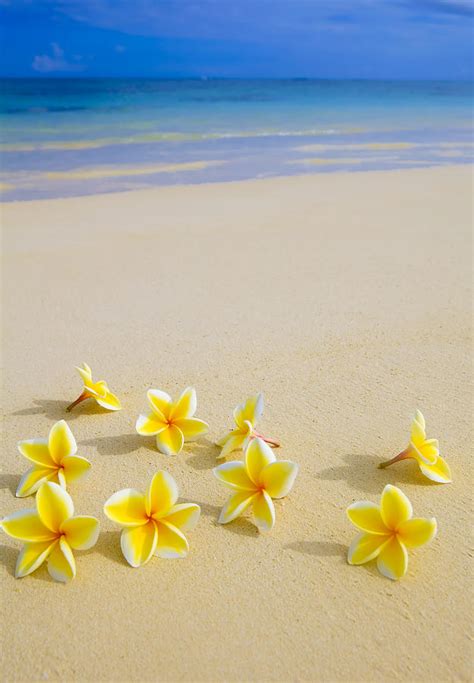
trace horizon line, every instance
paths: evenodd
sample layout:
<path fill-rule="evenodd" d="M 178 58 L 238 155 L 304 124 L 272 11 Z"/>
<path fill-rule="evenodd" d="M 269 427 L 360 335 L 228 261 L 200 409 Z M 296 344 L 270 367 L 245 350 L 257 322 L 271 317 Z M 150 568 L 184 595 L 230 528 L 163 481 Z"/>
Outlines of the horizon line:
<path fill-rule="evenodd" d="M 340 76 L 283 76 L 279 77 L 267 76 L 254 76 L 250 77 L 242 76 L 155 76 L 133 75 L 68 75 L 64 74 L 52 75 L 0 75 L 0 80 L 35 80 L 39 81 L 56 80 L 84 81 L 89 80 L 132 80 L 165 81 L 195 81 L 199 82 L 214 81 L 341 81 L 392 82 L 445 82 L 474 83 L 474 78 L 444 78 L 433 76 L 421 78 L 399 77 L 386 77 Z"/>

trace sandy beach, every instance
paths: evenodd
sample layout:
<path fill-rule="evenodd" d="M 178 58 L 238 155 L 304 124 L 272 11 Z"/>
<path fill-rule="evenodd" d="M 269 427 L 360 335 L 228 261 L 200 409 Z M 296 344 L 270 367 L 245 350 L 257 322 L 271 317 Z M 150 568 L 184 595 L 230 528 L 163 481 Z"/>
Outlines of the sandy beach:
<path fill-rule="evenodd" d="M 89 477 L 69 487 L 78 514 L 93 514 L 101 520 L 101 534 L 96 548 L 76 555 L 78 575 L 68 586 L 52 582 L 45 567 L 19 581 L 13 575 L 20 544 L 1 534 L 3 677 L 4 681 L 231 681 L 403 681 L 471 681 L 472 578 L 468 536 L 472 506 L 472 368 L 471 307 L 472 173 L 469 166 L 440 168 L 298 176 L 220 184 L 166 187 L 108 195 L 3 204 L 1 210 L 3 229 L 3 409 L 1 515 L 34 506 L 33 499 L 16 499 L 14 493 L 28 462 L 17 453 L 17 440 L 47 436 L 53 422 L 66 417 L 79 445 L 78 453 L 93 463 Z M 278 456 L 296 461 L 301 470 L 290 496 L 277 503 L 277 522 L 271 534 L 259 534 L 248 518 L 221 527 L 216 520 L 227 493 L 211 474 L 219 451 L 213 443 L 232 426 L 232 408 L 257 391 L 264 391 L 266 407 L 261 430 L 281 440 Z M 103 515 L 102 505 L 112 493 L 127 486 L 144 490 L 154 471 L 166 468 L 179 483 L 182 499 L 202 505 L 202 520 L 189 537 L 191 550 L 187 560 L 167 561 L 156 558 L 137 571 L 121 557 L 118 528 Z M 430 545 L 411 552 L 408 575 L 397 584 L 382 577 L 373 564 L 354 568 L 346 563 L 347 548 L 356 533 L 344 511 L 355 500 L 378 500 L 386 483 L 399 485 L 412 501 L 416 516 L 437 517 L 440 532 Z M 135 433 L 135 417 L 146 408 L 146 389 L 159 387 L 176 397 L 187 384 L 197 388 L 199 417 L 210 423 L 210 433 L 172 459 L 158 453 L 153 443 Z M 423 477 L 412 460 L 381 471 L 376 466 L 405 448 L 412 416 L 418 407 L 425 415 L 429 435 L 437 438 L 453 472 L 453 484 L 438 487 Z M 111 414 L 88 402 L 68 415 L 64 409 L 82 390 L 74 366 L 84 361 L 120 396 L 124 410 Z"/>

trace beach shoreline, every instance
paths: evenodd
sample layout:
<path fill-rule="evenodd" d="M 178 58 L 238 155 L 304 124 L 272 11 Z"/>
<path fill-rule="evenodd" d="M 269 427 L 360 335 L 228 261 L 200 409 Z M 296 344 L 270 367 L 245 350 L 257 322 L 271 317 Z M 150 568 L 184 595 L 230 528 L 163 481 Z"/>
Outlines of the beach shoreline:
<path fill-rule="evenodd" d="M 420 81 L 414 83 L 392 80 L 359 81 L 347 80 L 210 80 L 76 79 L 71 82 L 44 77 L 40 81 L 16 79 L 0 80 L 0 152 L 3 161 L 0 176 L 1 199 L 8 201 L 79 196 L 168 185 L 224 182 L 329 171 L 376 170 L 448 166 L 455 161 L 473 163 L 473 146 L 471 126 L 473 90 L 470 82 Z"/>
<path fill-rule="evenodd" d="M 302 179 L 309 176 L 332 175 L 344 176 L 356 174 L 372 174 L 405 172 L 406 170 L 423 171 L 460 168 L 471 169 L 473 165 L 469 159 L 457 160 L 450 156 L 448 148 L 445 160 L 420 162 L 397 160 L 397 167 L 388 166 L 384 168 L 364 167 L 364 160 L 356 157 L 343 157 L 336 159 L 317 157 L 307 157 L 286 162 L 286 167 L 294 172 L 265 174 L 242 178 L 220 177 L 222 170 L 226 168 L 226 160 L 206 160 L 183 163 L 130 167 L 123 168 L 111 166 L 84 168 L 54 173 L 43 173 L 28 181 L 58 180 L 63 182 L 63 192 L 51 197 L 40 191 L 37 197 L 24 196 L 8 198 L 8 193 L 16 190 L 18 186 L 0 182 L 0 190 L 7 194 L 7 198 L 0 199 L 0 206 L 22 203 L 30 204 L 35 202 L 52 201 L 118 195 L 138 194 L 164 188 L 211 187 L 225 185 L 237 185 L 255 182 L 280 181 L 291 178 Z M 67 190 L 74 180 L 91 182 L 88 190 L 82 189 L 71 195 Z M 207 171 L 211 169 L 215 171 L 209 179 L 196 178 L 195 171 Z M 113 184 L 117 178 L 125 178 L 129 186 L 120 187 Z M 154 175 L 163 179 L 162 184 L 150 184 L 149 176 Z M 149 177 L 142 185 L 137 181 L 130 183 L 130 178 L 137 177 Z M 110 185 L 97 187 L 98 182 L 110 179 Z M 307 147 L 316 149 L 318 145 Z M 379 157 L 378 163 L 384 159 Z M 301 146 L 300 151 L 306 149 Z"/>
<path fill-rule="evenodd" d="M 381 681 L 469 681 L 472 676 L 469 637 L 472 633 L 468 533 L 471 505 L 470 455 L 472 394 L 466 379 L 472 371 L 472 229 L 472 167 L 448 166 L 436 168 L 315 174 L 219 183 L 167 186 L 116 193 L 3 203 L 0 208 L 3 237 L 3 407 L 1 515 L 32 506 L 33 499 L 15 499 L 14 490 L 28 465 L 15 448 L 19 439 L 45 437 L 55 420 L 67 419 L 83 455 L 93 463 L 89 477 L 70 487 L 77 513 L 99 517 L 102 532 L 96 548 L 77 555 L 78 575 L 67 587 L 51 582 L 44 567 L 18 582 L 13 575 L 19 544 L 3 535 L 1 541 L 3 673 L 7 681 Z M 301 470 L 291 494 L 277 504 L 277 522 L 270 535 L 259 534 L 247 518 L 222 527 L 216 523 L 226 493 L 211 475 L 219 451 L 213 443 L 232 426 L 232 408 L 259 390 L 266 396 L 262 430 L 282 441 L 277 456 L 298 462 Z M 113 492 L 128 486 L 144 490 L 156 469 L 167 469 L 178 482 L 181 498 L 202 505 L 202 521 L 189 537 L 191 552 L 184 561 L 154 559 L 139 571 L 128 567 L 120 553 L 118 529 L 103 516 L 102 505 Z M 344 512 L 354 500 L 378 501 L 385 483 L 400 486 L 412 502 L 417 516 L 438 518 L 439 534 L 429 546 L 411 552 L 408 575 L 396 584 L 382 577 L 374 566 L 350 567 L 345 557 L 355 533 Z M 159 387 L 176 397 L 187 384 L 197 387 L 199 417 L 210 423 L 210 433 L 172 459 L 158 453 L 152 442 L 135 434 L 135 419 L 146 407 L 146 389 Z M 426 417 L 429 435 L 437 438 L 453 472 L 453 484 L 438 487 L 424 479 L 411 461 L 380 471 L 376 465 L 405 448 L 412 416 L 418 407 Z M 65 408 L 81 390 L 74 366 L 84 361 L 119 394 L 124 409 L 111 415 L 87 403 L 67 415 Z"/>

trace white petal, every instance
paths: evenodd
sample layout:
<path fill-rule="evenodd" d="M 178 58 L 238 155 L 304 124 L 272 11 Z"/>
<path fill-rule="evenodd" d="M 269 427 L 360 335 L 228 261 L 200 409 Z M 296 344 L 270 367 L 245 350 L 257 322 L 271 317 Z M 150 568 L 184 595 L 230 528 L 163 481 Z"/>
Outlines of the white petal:
<path fill-rule="evenodd" d="M 65 420 L 60 420 L 52 427 L 49 436 L 48 444 L 50 453 L 52 458 L 57 464 L 61 464 L 62 459 L 66 456 L 76 455 L 77 447 L 76 441 L 72 432 Z"/>
<path fill-rule="evenodd" d="M 247 472 L 254 483 L 258 486 L 261 484 L 261 474 L 263 469 L 269 464 L 276 461 L 276 458 L 272 450 L 269 445 L 259 438 L 252 439 L 247 447 L 245 454 L 245 461 Z"/>
<path fill-rule="evenodd" d="M 50 554 L 48 560 L 48 569 L 49 573 L 54 580 L 65 583 L 73 579 L 76 574 L 76 566 L 74 557 L 71 549 L 66 540 L 62 537 Z"/>
<path fill-rule="evenodd" d="M 192 387 L 187 387 L 182 393 L 173 407 L 171 411 L 171 418 L 176 419 L 189 418 L 193 416 L 197 408 L 197 397 L 195 389 Z"/>
<path fill-rule="evenodd" d="M 125 558 L 131 566 L 137 568 L 147 563 L 151 558 L 155 551 L 158 537 L 156 525 L 154 521 L 150 520 L 147 524 L 137 527 L 123 529 L 121 536 L 121 548 Z"/>
<path fill-rule="evenodd" d="M 172 399 L 166 392 L 156 389 L 150 389 L 147 393 L 148 400 L 152 409 L 160 419 L 165 420 L 169 417 L 172 407 Z"/>
<path fill-rule="evenodd" d="M 249 506 L 252 502 L 256 494 L 248 491 L 237 491 L 228 499 L 221 511 L 218 521 L 221 524 L 226 524 L 232 521 L 241 515 Z"/>
<path fill-rule="evenodd" d="M 254 520 L 258 528 L 262 531 L 269 531 L 273 528 L 275 520 L 275 511 L 273 501 L 266 491 L 263 491 L 255 497 L 253 501 L 253 512 Z"/>

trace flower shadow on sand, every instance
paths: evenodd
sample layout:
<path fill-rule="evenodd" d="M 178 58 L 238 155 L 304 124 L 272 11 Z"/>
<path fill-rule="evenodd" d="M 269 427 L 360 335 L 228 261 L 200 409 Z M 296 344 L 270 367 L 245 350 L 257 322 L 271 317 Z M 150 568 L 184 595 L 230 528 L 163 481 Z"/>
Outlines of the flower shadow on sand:
<path fill-rule="evenodd" d="M 108 413 L 106 410 L 93 401 L 86 402 L 73 411 L 68 413 L 66 409 L 69 404 L 68 401 L 45 399 L 34 399 L 31 407 L 26 408 L 10 413 L 14 416 L 24 416 L 43 415 L 47 418 L 56 421 L 61 419 L 65 419 L 69 422 L 76 419 L 81 415 L 91 415 Z"/>
<path fill-rule="evenodd" d="M 179 502 L 189 503 L 193 502 L 198 504 L 201 508 L 201 512 L 202 516 L 210 518 L 213 526 L 217 528 L 231 531 L 238 535 L 252 537 L 257 537 L 259 534 L 257 527 L 251 522 L 250 518 L 241 517 L 226 525 L 219 524 L 218 521 L 222 506 L 208 504 L 200 501 L 184 499 L 180 499 Z"/>
<path fill-rule="evenodd" d="M 82 441 L 80 445 L 95 447 L 98 453 L 105 456 L 112 456 L 125 455 L 137 451 L 142 448 L 158 452 L 154 444 L 153 439 L 145 440 L 136 433 L 131 433 L 112 436 L 106 436 L 93 438 Z"/>
<path fill-rule="evenodd" d="M 209 470 L 215 467 L 219 464 L 216 457 L 220 452 L 220 448 L 207 438 L 202 438 L 194 442 L 185 443 L 183 454 L 192 454 L 186 459 L 186 463 L 196 470 Z"/>
<path fill-rule="evenodd" d="M 7 570 L 10 575 L 14 577 L 15 575 L 15 570 L 16 562 L 19 550 L 9 546 L 1 544 L 0 547 L 0 562 Z"/>
<path fill-rule="evenodd" d="M 102 531 L 100 534 L 96 544 L 90 552 L 96 552 L 105 557 L 105 558 L 125 567 L 129 567 L 122 553 L 120 542 L 121 531 Z"/>
<path fill-rule="evenodd" d="M 15 579 L 15 568 L 20 549 L 5 545 L 0 544 L 0 564 L 4 566 L 10 575 Z M 53 579 L 50 576 L 46 569 L 46 565 L 43 565 L 34 572 L 26 577 L 25 577 L 24 581 L 35 580 L 41 580 L 50 583 L 54 583 Z"/>
<path fill-rule="evenodd" d="M 339 543 L 327 541 L 315 541 L 299 541 L 291 543 L 285 546 L 285 549 L 296 551 L 300 553 L 318 557 L 325 557 L 338 556 L 346 562 L 347 550 L 347 546 Z"/>
<path fill-rule="evenodd" d="M 21 474 L 7 474 L 3 473 L 5 474 L 0 474 L 0 489 L 8 489 L 14 496 L 21 478 Z"/>
<path fill-rule="evenodd" d="M 422 475 L 414 463 L 407 462 L 400 464 L 398 468 L 394 468 L 390 470 L 383 470 L 378 468 L 378 464 L 382 461 L 382 457 L 359 454 L 348 454 L 342 457 L 345 464 L 332 466 L 323 470 L 318 473 L 318 478 L 324 481 L 346 481 L 349 487 L 355 491 L 373 495 L 374 494 L 380 495 L 381 491 L 387 483 L 429 486 L 433 485 Z"/>
<path fill-rule="evenodd" d="M 314 557 L 325 558 L 338 558 L 338 563 L 346 565 L 348 569 L 350 566 L 347 562 L 348 545 L 329 541 L 316 541 L 299 541 L 288 544 L 284 546 L 284 550 L 291 550 Z M 366 571 L 377 579 L 382 579 L 374 562 L 371 562 L 356 568 Z"/>

